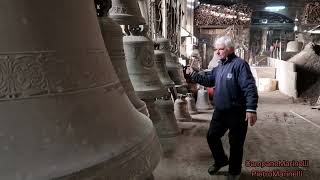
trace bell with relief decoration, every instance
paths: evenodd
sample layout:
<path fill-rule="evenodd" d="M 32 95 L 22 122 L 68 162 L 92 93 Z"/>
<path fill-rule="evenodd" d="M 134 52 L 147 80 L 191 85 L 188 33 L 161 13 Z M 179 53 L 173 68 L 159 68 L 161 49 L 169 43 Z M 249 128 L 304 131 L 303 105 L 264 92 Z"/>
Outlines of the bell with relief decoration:
<path fill-rule="evenodd" d="M 124 36 L 123 39 L 126 61 L 130 78 L 133 85 L 135 91 L 138 96 L 139 97 L 144 100 L 147 99 L 159 98 L 167 95 L 167 90 L 160 80 L 156 69 L 155 62 L 155 58 L 153 44 L 149 39 L 142 35 L 138 36 L 134 36 L 130 35 L 131 36 Z"/>
<path fill-rule="evenodd" d="M 178 98 L 175 100 L 174 107 L 174 113 L 177 120 L 183 122 L 191 122 L 192 120 L 192 119 L 188 111 L 187 107 L 187 103 L 185 99 L 184 95 L 180 94 L 178 94 Z"/>
<path fill-rule="evenodd" d="M 175 86 L 174 82 L 171 80 L 169 74 L 168 76 L 168 71 L 166 66 L 166 62 L 165 53 L 164 51 L 154 50 L 155 58 L 155 62 L 157 71 L 160 79 L 164 86 L 168 88 L 173 87 Z"/>
<path fill-rule="evenodd" d="M 140 24 L 138 25 L 146 24 L 145 20 L 142 15 L 140 10 L 139 5 L 137 0 L 112 0 L 112 6 L 110 10 L 109 9 L 110 16 L 114 21 L 120 25 L 135 25 Z"/>
<path fill-rule="evenodd" d="M 208 110 L 213 109 L 213 107 L 210 102 L 209 97 L 209 95 L 207 89 L 203 89 L 203 88 L 198 90 L 197 98 L 196 107 L 199 110 Z"/>
<path fill-rule="evenodd" d="M 287 52 L 295 52 L 297 53 L 301 51 L 302 47 L 302 43 L 297 41 L 291 41 L 287 43 L 286 53 Z"/>
<path fill-rule="evenodd" d="M 197 108 L 196 107 L 195 100 L 192 95 L 192 93 L 187 93 L 186 102 L 187 100 L 187 107 L 188 111 L 191 115 L 196 114 L 198 114 Z"/>
<path fill-rule="evenodd" d="M 0 180 L 45 180 L 49 179 L 62 180 L 81 180 L 106 179 L 110 180 L 129 179 L 145 179 L 150 176 L 160 160 L 161 148 L 151 120 L 146 116 L 136 110 L 128 98 L 114 70 L 102 38 L 93 1 L 65 0 L 46 1 L 40 0 L 1 0 L 1 22 L 6 27 L 0 29 L 0 71 L 1 75 L 0 118 L 1 135 L 0 142 L 2 146 L 0 156 Z M 50 7 L 49 11 L 44 11 L 42 7 Z"/>
<path fill-rule="evenodd" d="M 122 37 L 123 39 L 122 30 L 118 24 L 114 22 L 111 18 L 108 17 L 108 8 L 100 15 L 99 20 L 101 32 L 107 49 L 109 53 L 111 61 L 120 81 L 126 92 L 131 102 L 137 110 L 146 115 L 149 116 L 148 110 L 145 103 L 136 96 L 135 92 L 129 77 L 123 48 L 123 44 Z"/>

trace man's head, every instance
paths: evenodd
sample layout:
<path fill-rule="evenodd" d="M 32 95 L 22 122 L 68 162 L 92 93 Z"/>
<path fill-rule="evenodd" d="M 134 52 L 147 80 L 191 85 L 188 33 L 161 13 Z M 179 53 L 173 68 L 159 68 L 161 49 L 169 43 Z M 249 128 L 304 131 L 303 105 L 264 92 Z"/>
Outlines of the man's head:
<path fill-rule="evenodd" d="M 226 36 L 222 36 L 222 37 L 217 38 L 214 45 L 216 50 L 216 54 L 219 58 L 220 59 L 227 59 L 225 58 L 234 52 L 234 44 L 230 37 Z"/>

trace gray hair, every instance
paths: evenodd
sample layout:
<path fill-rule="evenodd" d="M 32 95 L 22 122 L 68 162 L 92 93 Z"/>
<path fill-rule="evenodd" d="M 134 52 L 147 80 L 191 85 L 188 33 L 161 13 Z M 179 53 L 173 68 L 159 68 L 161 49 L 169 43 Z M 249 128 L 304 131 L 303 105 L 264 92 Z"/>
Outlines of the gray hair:
<path fill-rule="evenodd" d="M 216 45 L 221 44 L 225 45 L 225 47 L 232 48 L 236 47 L 235 46 L 234 43 L 230 37 L 228 36 L 224 36 L 217 38 L 215 41 L 214 45 L 216 48 Z"/>

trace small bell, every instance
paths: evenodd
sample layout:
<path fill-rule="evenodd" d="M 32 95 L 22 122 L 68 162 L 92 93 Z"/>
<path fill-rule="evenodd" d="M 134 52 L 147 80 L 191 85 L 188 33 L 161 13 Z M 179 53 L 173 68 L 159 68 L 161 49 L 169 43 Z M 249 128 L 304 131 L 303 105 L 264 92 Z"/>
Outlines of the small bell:
<path fill-rule="evenodd" d="M 187 103 L 183 95 L 181 94 L 179 94 L 177 99 L 175 100 L 174 107 L 174 113 L 177 120 L 183 122 L 191 122 L 192 120 L 192 119 L 188 111 L 187 107 Z"/>
<path fill-rule="evenodd" d="M 161 115 L 161 119 L 160 121 L 155 123 L 155 127 L 157 127 L 158 135 L 159 137 L 163 137 L 165 138 L 177 136 L 179 134 L 179 130 L 176 119 L 174 113 L 174 104 L 171 99 L 166 100 L 163 98 L 161 99 L 157 99 L 155 102 L 156 106 L 158 109 Z"/>
<path fill-rule="evenodd" d="M 209 110 L 213 109 L 213 107 L 210 102 L 208 93 L 207 89 L 199 89 L 198 92 L 197 97 L 196 108 L 199 110 Z"/>
<path fill-rule="evenodd" d="M 150 118 L 152 121 L 154 125 L 160 122 L 161 122 L 161 117 L 160 112 L 153 99 L 147 99 L 145 100 L 144 100 L 148 108 L 149 114 L 150 114 Z M 155 125 L 156 129 L 158 128 Z M 158 133 L 158 130 L 157 131 Z"/>
<path fill-rule="evenodd" d="M 177 137 L 180 133 L 180 130 L 178 126 L 177 121 L 174 114 L 174 105 L 171 99 L 165 100 L 167 99 L 157 99 L 155 103 L 158 108 L 159 112 L 160 110 L 161 119 L 158 123 L 154 124 L 156 128 L 160 143 L 164 154 L 175 151 L 177 147 Z"/>
<path fill-rule="evenodd" d="M 189 114 L 193 115 L 194 114 L 198 114 L 197 108 L 196 107 L 195 100 L 192 95 L 192 93 L 187 93 L 186 102 L 187 100 L 187 107 Z"/>

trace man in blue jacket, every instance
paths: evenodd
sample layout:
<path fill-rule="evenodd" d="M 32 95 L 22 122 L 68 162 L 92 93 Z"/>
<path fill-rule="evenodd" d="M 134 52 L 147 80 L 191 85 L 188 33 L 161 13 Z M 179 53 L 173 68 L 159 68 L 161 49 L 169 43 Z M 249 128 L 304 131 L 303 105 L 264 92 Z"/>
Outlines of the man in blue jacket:
<path fill-rule="evenodd" d="M 257 110 L 258 97 L 257 88 L 255 84 L 255 80 L 252 74 L 248 63 L 234 54 L 234 45 L 231 39 L 226 36 L 224 36 L 217 39 L 215 43 L 215 47 L 217 50 L 217 54 L 220 60 L 219 65 L 208 74 L 199 73 L 191 67 L 187 69 L 186 73 L 191 75 L 191 80 L 204 86 L 209 87 L 215 86 L 215 109 L 207 136 L 207 140 L 214 159 L 215 163 L 209 167 L 208 172 L 212 175 L 216 173 L 220 168 L 229 164 L 229 179 L 238 179 L 241 172 L 241 168 L 243 155 L 243 147 L 247 131 L 248 121 L 252 127 L 254 125 L 257 119 L 256 108 Z M 221 138 L 228 129 L 229 131 L 230 155 L 229 160 L 225 153 L 222 145 Z"/>

